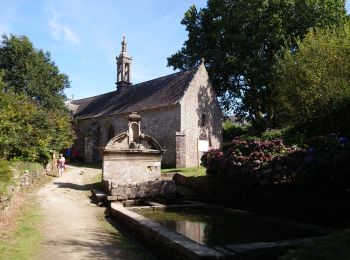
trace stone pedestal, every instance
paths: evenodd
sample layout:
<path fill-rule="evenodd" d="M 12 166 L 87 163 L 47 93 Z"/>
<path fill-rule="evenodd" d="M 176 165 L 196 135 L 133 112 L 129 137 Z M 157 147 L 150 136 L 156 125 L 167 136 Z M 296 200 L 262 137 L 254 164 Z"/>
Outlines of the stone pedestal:
<path fill-rule="evenodd" d="M 121 150 L 117 151 L 113 150 L 104 150 L 103 165 L 103 180 L 107 180 L 115 183 L 120 185 L 129 184 L 134 184 L 151 181 L 159 180 L 161 175 L 161 151 L 147 151 L 128 149 L 130 150 Z"/>
<path fill-rule="evenodd" d="M 109 195 L 115 200 L 124 200 L 132 198 L 140 198 L 155 197 L 165 192 L 161 188 L 160 180 L 161 174 L 161 165 L 162 155 L 164 151 L 156 140 L 149 136 L 141 133 L 140 126 L 140 116 L 133 112 L 129 117 L 129 130 L 114 137 L 109 141 L 106 147 L 102 149 L 103 153 L 103 180 L 104 186 Z"/>

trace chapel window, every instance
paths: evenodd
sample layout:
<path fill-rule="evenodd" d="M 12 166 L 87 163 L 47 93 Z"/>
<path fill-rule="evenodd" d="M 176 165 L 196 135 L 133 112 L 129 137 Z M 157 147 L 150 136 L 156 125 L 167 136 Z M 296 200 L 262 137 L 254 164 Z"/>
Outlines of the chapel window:
<path fill-rule="evenodd" d="M 201 120 L 201 127 L 202 127 L 206 126 L 207 122 L 207 115 L 204 113 L 202 113 Z"/>

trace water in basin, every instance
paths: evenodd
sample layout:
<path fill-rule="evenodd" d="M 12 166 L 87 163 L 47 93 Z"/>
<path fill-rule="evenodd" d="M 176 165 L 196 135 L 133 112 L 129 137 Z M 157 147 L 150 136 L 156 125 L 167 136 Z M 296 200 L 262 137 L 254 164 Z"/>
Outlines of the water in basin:
<path fill-rule="evenodd" d="M 184 208 L 157 210 L 142 210 L 136 212 L 159 223 L 164 226 L 185 236 L 201 244 L 209 246 L 219 246 L 231 244 L 237 244 L 259 242 L 267 242 L 299 238 L 310 237 L 320 235 L 313 231 L 301 229 L 278 223 L 272 223 L 256 217 L 252 217 L 243 213 L 237 214 L 237 213 L 217 211 L 200 207 L 188 207 Z"/>

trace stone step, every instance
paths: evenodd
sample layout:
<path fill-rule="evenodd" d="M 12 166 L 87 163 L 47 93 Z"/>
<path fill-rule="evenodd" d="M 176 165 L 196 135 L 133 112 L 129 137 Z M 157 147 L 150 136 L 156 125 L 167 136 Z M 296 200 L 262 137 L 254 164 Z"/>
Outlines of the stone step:
<path fill-rule="evenodd" d="M 98 206 L 102 205 L 102 203 L 107 201 L 108 195 L 108 194 L 103 191 L 99 189 L 93 188 L 92 190 L 91 188 L 92 197 L 96 199 L 97 203 Z"/>

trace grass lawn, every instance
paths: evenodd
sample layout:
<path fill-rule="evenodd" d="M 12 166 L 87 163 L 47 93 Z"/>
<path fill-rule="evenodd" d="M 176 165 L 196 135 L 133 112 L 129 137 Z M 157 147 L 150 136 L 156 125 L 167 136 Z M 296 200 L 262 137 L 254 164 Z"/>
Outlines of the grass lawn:
<path fill-rule="evenodd" d="M 206 175 L 206 168 L 201 166 L 197 167 L 199 168 L 195 167 L 181 168 L 176 168 L 162 169 L 161 172 L 164 173 L 169 173 L 176 172 L 180 173 L 185 176 L 189 177 L 193 177 L 202 176 Z"/>
<path fill-rule="evenodd" d="M 298 259 L 307 260 L 331 260 L 335 259 L 350 260 L 350 230 L 344 230 L 346 231 L 339 232 L 331 235 L 323 239 L 309 243 L 302 247 L 294 251 L 294 250 L 285 256 L 284 256 L 279 259 L 283 260 L 300 260 Z"/>
<path fill-rule="evenodd" d="M 35 201 L 27 201 L 21 208 L 19 214 L 20 215 L 13 227 L 6 231 L 2 230 L 0 232 L 0 259 L 31 259 L 35 257 L 39 251 L 40 247 L 40 242 L 42 238 L 42 234 L 40 229 L 40 225 L 42 220 L 42 216 L 40 213 L 40 209 Z"/>
<path fill-rule="evenodd" d="M 43 176 L 36 180 L 35 184 L 21 190 L 14 199 L 10 222 L 8 225 L 3 225 L 0 229 L 0 259 L 12 260 L 23 259 L 32 259 L 36 257 L 40 250 L 42 238 L 42 223 L 43 217 L 40 206 L 35 197 L 36 190 L 48 182 L 50 178 L 46 176 Z"/>

